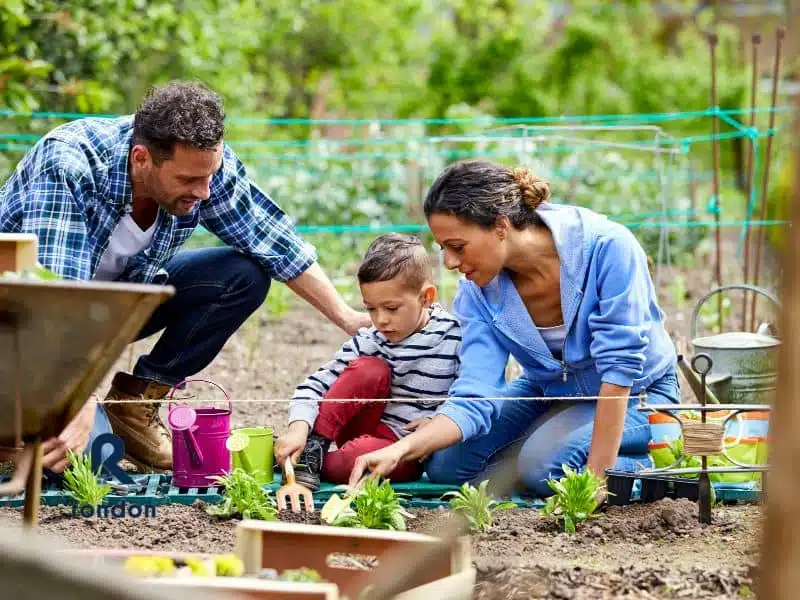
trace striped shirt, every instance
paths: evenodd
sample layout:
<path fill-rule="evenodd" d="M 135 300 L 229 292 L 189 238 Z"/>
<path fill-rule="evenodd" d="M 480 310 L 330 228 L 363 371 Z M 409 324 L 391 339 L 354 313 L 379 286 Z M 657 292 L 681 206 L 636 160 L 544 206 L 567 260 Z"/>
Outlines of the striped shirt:
<path fill-rule="evenodd" d="M 38 262 L 64 279 L 92 280 L 113 233 L 124 216 L 132 213 L 132 188 L 127 166 L 132 140 L 133 116 L 112 119 L 87 118 L 74 121 L 53 129 L 23 158 L 0 191 L 0 232 L 36 234 L 38 238 Z M 168 276 L 163 267 L 200 224 L 224 243 L 256 259 L 272 279 L 283 282 L 296 278 L 316 261 L 316 250 L 297 235 L 291 221 L 278 205 L 248 177 L 244 166 L 229 147 L 224 145 L 222 168 L 212 176 L 209 200 L 198 203 L 189 215 L 175 216 L 159 209 L 151 245 L 129 259 L 118 280 L 145 283 L 165 283 Z"/>
<path fill-rule="evenodd" d="M 431 306 L 431 316 L 427 325 L 401 342 L 396 344 L 390 342 L 373 327 L 361 330 L 343 345 L 331 360 L 297 387 L 289 407 L 289 422 L 305 421 L 312 429 L 318 414 L 318 404 L 351 361 L 360 356 L 377 356 L 385 360 L 392 370 L 392 398 L 412 399 L 421 398 L 417 401 L 387 402 L 382 421 L 400 438 L 408 433 L 403 426 L 417 419 L 433 416 L 437 408 L 449 394 L 449 388 L 458 376 L 460 364 L 458 355 L 461 339 L 461 333 L 458 321 L 438 304 Z"/>

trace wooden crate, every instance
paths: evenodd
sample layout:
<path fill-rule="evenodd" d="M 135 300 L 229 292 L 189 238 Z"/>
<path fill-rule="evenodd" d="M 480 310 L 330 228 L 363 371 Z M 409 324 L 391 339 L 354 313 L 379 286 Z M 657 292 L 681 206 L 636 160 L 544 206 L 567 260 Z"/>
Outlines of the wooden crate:
<path fill-rule="evenodd" d="M 38 241 L 36 236 L 32 234 L 22 234 L 0 233 L 0 272 L 7 271 L 21 271 L 25 269 L 35 267 L 38 261 Z"/>
<path fill-rule="evenodd" d="M 159 578 L 142 578 L 138 580 L 146 587 L 167 588 L 178 588 L 182 597 L 197 591 L 208 594 L 218 594 L 226 600 L 278 600 L 285 598 L 292 600 L 339 600 L 339 594 L 337 586 L 331 583 L 300 583 L 280 581 L 259 580 L 252 577 L 194 577 L 190 578 L 168 577 Z M 96 569 L 110 566 L 121 570 L 125 560 L 131 556 L 156 556 L 172 558 L 176 560 L 190 558 L 202 560 L 210 558 L 212 554 L 184 552 L 126 549 L 69 549 L 58 552 L 60 554 L 80 558 L 82 563 Z"/>
<path fill-rule="evenodd" d="M 182 596 L 195 592 L 218 595 L 221 600 L 339 600 L 347 584 L 359 583 L 368 572 L 358 569 L 327 564 L 332 554 L 351 554 L 373 556 L 380 562 L 382 557 L 399 552 L 410 555 L 440 542 L 439 538 L 408 532 L 396 532 L 260 521 L 241 521 L 237 528 L 237 554 L 245 565 L 245 577 L 200 577 L 186 578 L 170 577 L 139 579 L 145 589 L 175 589 Z M 471 598 L 476 575 L 471 563 L 469 538 L 462 538 L 450 551 L 404 581 L 403 588 L 394 600 L 467 600 Z M 81 558 L 82 563 L 91 568 L 101 570 L 105 567 L 121 570 L 125 559 L 130 556 L 162 556 L 178 559 L 192 558 L 205 559 L 212 555 L 198 553 L 126 549 L 66 549 L 58 553 Z M 327 583 L 308 583 L 262 580 L 255 577 L 263 568 L 279 571 L 304 568 L 316 569 Z"/>
<path fill-rule="evenodd" d="M 288 600 L 339 600 L 339 592 L 337 586 L 331 583 L 307 583 L 276 581 L 268 581 L 249 578 L 216 577 L 207 579 L 199 578 L 186 579 L 176 578 L 164 578 L 147 580 L 147 585 L 156 588 L 175 588 L 183 592 L 220 593 L 219 598 L 227 600 L 280 600 L 284 598 Z"/>
<path fill-rule="evenodd" d="M 342 589 L 356 578 L 365 574 L 357 569 L 330 564 L 330 555 L 345 554 L 375 557 L 379 561 L 389 555 L 404 554 L 408 555 L 441 543 L 438 538 L 417 533 L 348 528 L 250 520 L 244 520 L 238 524 L 236 553 L 244 562 L 246 574 L 254 574 L 267 567 L 279 571 L 306 567 L 317 571 L 326 580 L 332 582 Z M 425 568 L 418 570 L 407 579 L 401 592 L 412 594 L 415 588 L 421 588 L 455 576 L 450 584 L 474 581 L 475 574 L 471 566 L 469 538 L 461 538 L 450 551 L 429 562 Z M 424 593 L 407 597 L 432 599 Z M 471 593 L 472 583 L 468 587 Z"/>

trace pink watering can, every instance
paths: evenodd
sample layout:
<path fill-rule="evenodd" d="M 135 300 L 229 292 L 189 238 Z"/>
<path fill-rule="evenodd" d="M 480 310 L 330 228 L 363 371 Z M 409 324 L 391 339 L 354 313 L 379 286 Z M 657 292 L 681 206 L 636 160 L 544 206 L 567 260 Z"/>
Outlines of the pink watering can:
<path fill-rule="evenodd" d="M 173 474 L 173 484 L 178 487 L 207 487 L 214 484 L 210 477 L 223 475 L 231 470 L 231 455 L 226 446 L 226 441 L 230 435 L 230 416 L 232 412 L 230 397 L 226 390 L 214 382 L 203 379 L 187 379 L 174 387 L 169 396 L 168 412 L 168 423 L 172 432 Z M 203 382 L 212 384 L 221 390 L 225 396 L 228 407 L 223 409 L 206 406 L 194 408 L 188 405 L 173 405 L 172 400 L 175 389 L 191 382 Z"/>

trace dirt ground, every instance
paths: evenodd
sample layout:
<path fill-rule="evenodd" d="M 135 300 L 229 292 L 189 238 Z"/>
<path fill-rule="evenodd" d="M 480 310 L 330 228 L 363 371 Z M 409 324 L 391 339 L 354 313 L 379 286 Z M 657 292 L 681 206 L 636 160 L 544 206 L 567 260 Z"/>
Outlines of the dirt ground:
<path fill-rule="evenodd" d="M 655 504 L 609 508 L 594 520 L 581 526 L 575 535 L 562 534 L 554 522 L 533 510 L 515 510 L 499 514 L 493 531 L 472 535 L 473 555 L 479 578 L 474 597 L 484 599 L 560 598 L 564 599 L 639 598 L 711 598 L 720 599 L 752 597 L 762 514 L 759 505 L 715 506 L 712 526 L 698 525 L 696 504 L 686 501 L 663 500 Z M 285 429 L 286 401 L 302 378 L 328 359 L 345 339 L 344 334 L 307 307 L 298 306 L 276 320 L 261 316 L 252 318 L 229 342 L 213 364 L 197 376 L 212 379 L 227 388 L 235 401 L 232 426 L 272 426 L 278 435 Z M 216 521 L 197 506 L 161 506 L 155 519 L 73 519 L 68 507 L 42 507 L 40 531 L 65 545 L 79 547 L 122 547 L 171 550 L 223 552 L 233 550 L 235 521 Z M 663 306 L 668 316 L 667 326 L 677 343 L 688 338 L 688 321 L 697 300 L 712 287 L 708 258 L 700 256 L 694 267 L 683 270 L 688 286 L 682 307 L 666 294 Z M 449 517 L 447 511 L 412 510 L 411 530 L 433 532 Z M 0 508 L 0 525 L 20 523 L 20 511 Z M 729 259 L 725 281 L 739 281 L 738 267 Z M 126 351 L 114 369 L 128 370 L 132 354 Z M 134 353 L 145 352 L 155 338 L 136 343 Z M 730 323 L 738 324 L 739 300 L 737 295 Z M 111 371 L 97 391 L 102 396 L 109 385 Z M 664 282 L 672 282 L 675 272 L 665 273 Z M 693 397 L 684 384 L 684 394 Z"/>

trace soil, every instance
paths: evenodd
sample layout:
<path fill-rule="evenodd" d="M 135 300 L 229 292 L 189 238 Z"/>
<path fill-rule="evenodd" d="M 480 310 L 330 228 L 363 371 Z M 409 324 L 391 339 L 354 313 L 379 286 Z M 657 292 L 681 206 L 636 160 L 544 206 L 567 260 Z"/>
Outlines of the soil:
<path fill-rule="evenodd" d="M 667 499 L 651 504 L 608 508 L 595 519 L 580 525 L 576 534 L 563 534 L 558 523 L 532 510 L 514 510 L 498 513 L 491 531 L 472 534 L 473 558 L 479 575 L 474 597 L 482 599 L 563 598 L 581 599 L 620 598 L 665 599 L 680 598 L 729 599 L 751 597 L 760 534 L 761 508 L 756 505 L 718 506 L 713 509 L 713 525 L 699 525 L 695 503 Z M 211 379 L 223 385 L 235 399 L 232 426 L 269 426 L 279 434 L 284 431 L 287 401 L 296 385 L 330 356 L 347 337 L 313 310 L 300 305 L 280 317 L 254 316 L 232 337 L 214 363 L 195 377 Z M 225 552 L 234 550 L 236 521 L 212 518 L 199 506 L 158 506 L 156 518 L 73 518 L 68 507 L 41 507 L 40 530 L 58 543 L 73 547 L 116 547 L 201 552 Z M 712 272 L 700 259 L 694 267 L 665 272 L 662 281 L 669 283 L 680 270 L 686 278 L 686 297 L 678 304 L 666 290 L 661 300 L 670 333 L 678 343 L 689 338 L 689 319 L 696 301 L 713 287 Z M 410 530 L 434 533 L 450 518 L 446 510 L 411 510 Z M 133 352 L 125 351 L 97 391 L 103 398 L 115 370 L 129 370 L 135 355 L 146 352 L 156 338 L 138 341 Z M 22 519 L 19 509 L 0 509 L 0 525 L 18 525 Z M 282 513 L 281 520 L 318 524 L 319 516 Z M 740 281 L 739 268 L 732 259 L 727 262 L 724 281 Z M 202 384 L 192 384 L 192 391 L 221 400 L 221 394 Z M 730 325 L 738 324 L 739 300 L 735 300 Z M 726 255 L 731 256 L 734 240 L 727 242 Z M 692 397 L 687 385 L 682 382 L 687 399 Z M 768 302 L 758 304 L 766 312 Z"/>

